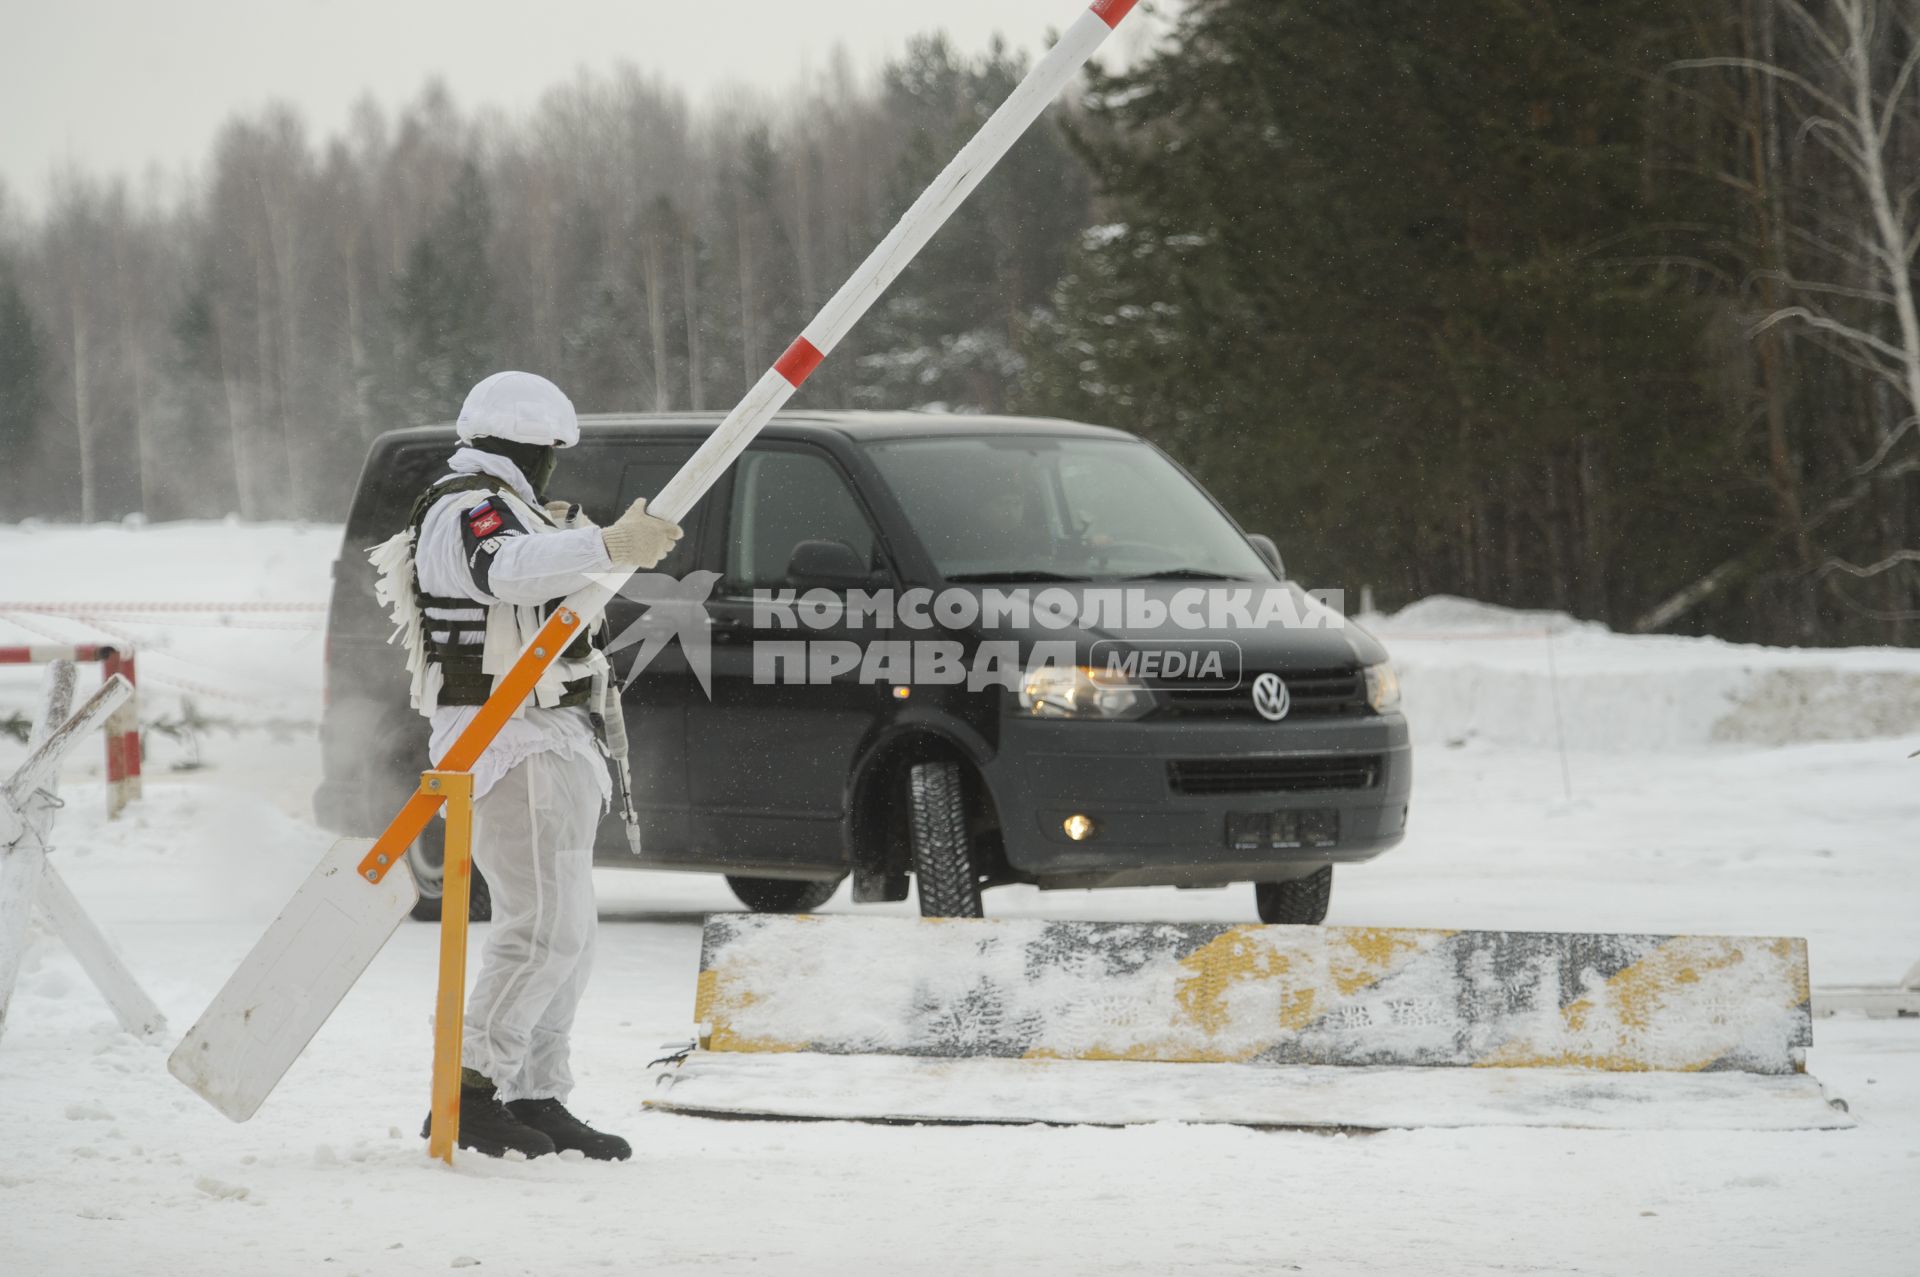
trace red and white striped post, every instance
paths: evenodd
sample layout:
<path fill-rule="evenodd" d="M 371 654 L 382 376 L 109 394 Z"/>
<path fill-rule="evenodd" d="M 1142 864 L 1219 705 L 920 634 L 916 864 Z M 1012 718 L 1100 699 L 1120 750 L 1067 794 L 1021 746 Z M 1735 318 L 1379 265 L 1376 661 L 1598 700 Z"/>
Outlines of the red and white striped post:
<path fill-rule="evenodd" d="M 137 691 L 112 713 L 105 725 L 107 806 L 109 818 L 117 818 L 129 802 L 142 796 L 142 751 L 140 739 L 135 656 L 132 650 L 105 645 L 35 645 L 0 647 L 0 664 L 43 664 L 58 660 L 101 663 L 104 683 L 120 673 Z"/>
<path fill-rule="evenodd" d="M 105 726 L 107 758 L 107 801 L 109 819 L 116 818 L 128 803 L 142 796 L 142 752 L 139 732 L 138 689 L 133 651 L 107 648 L 103 657 L 103 681 L 117 674 L 123 675 L 134 692 L 109 718 Z"/>

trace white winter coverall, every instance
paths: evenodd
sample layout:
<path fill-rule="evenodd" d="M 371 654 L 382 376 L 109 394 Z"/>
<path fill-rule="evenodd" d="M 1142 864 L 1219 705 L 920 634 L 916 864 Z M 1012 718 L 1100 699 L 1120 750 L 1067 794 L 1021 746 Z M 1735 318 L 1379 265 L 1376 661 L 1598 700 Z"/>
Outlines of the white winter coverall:
<path fill-rule="evenodd" d="M 591 966 L 597 909 L 590 875 L 597 823 L 611 792 L 611 777 L 584 708 L 538 708 L 529 703 L 502 730 L 473 769 L 475 795 L 473 857 L 490 885 L 494 922 L 466 1013 L 463 1062 L 495 1082 L 501 1101 L 551 1097 L 566 1101 L 573 1084 L 569 1063 L 569 1033 Z M 428 595 L 473 599 L 478 606 L 542 604 L 568 595 L 612 568 L 601 533 L 590 525 L 557 529 L 534 515 L 543 508 L 518 468 L 503 456 L 461 447 L 448 463 L 455 474 L 487 473 L 505 481 L 524 505 L 518 523 L 501 528 L 488 570 L 477 574 L 463 545 L 463 523 L 487 493 L 454 493 L 437 500 L 424 519 L 414 551 L 421 589 Z M 433 710 L 430 754 L 437 765 L 479 708 L 443 706 Z M 426 624 L 455 615 L 428 610 Z"/>

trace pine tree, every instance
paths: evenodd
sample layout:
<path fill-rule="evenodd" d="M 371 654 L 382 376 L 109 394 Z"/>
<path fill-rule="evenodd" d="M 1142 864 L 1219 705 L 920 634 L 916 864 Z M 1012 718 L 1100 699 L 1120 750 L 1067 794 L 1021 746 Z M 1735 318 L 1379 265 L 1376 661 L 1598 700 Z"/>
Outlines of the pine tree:
<path fill-rule="evenodd" d="M 237 439 L 224 385 L 216 313 L 206 269 L 203 265 L 195 285 L 175 309 L 169 325 L 171 341 L 165 371 L 166 390 L 161 398 L 160 410 L 167 446 L 175 457 L 193 457 L 194 490 L 190 494 L 173 492 L 160 510 L 149 513 L 154 518 L 182 517 L 211 512 L 236 512 L 242 509 L 247 483 L 244 441 Z"/>
<path fill-rule="evenodd" d="M 1020 325 L 1059 279 L 1072 243 L 1087 214 L 1090 184 L 1082 161 L 1065 146 L 1056 111 L 1036 123 L 910 266 L 854 339 L 853 363 L 859 367 L 853 397 L 860 406 L 899 408 L 938 403 L 959 410 L 1004 411 L 1025 366 L 1013 342 Z M 909 206 L 1020 82 L 1026 71 L 1025 61 L 997 40 L 978 60 L 965 59 L 941 36 L 918 38 L 884 76 L 883 96 L 889 115 L 911 131 L 893 179 L 889 213 L 876 235 Z"/>
<path fill-rule="evenodd" d="M 10 267 L 0 261 L 0 460 L 0 519 L 16 519 L 35 507 L 31 465 L 39 443 L 39 433 L 45 410 L 44 357 L 36 323 Z"/>
<path fill-rule="evenodd" d="M 495 282 L 489 260 L 492 214 L 486 184 L 477 165 L 469 160 L 462 168 L 440 213 L 411 247 L 398 285 L 395 318 L 399 337 L 398 396 L 414 424 L 452 420 L 469 389 L 492 370 Z"/>
<path fill-rule="evenodd" d="M 1626 262 L 1660 254 L 1660 225 L 1705 222 L 1700 189 L 1648 173 L 1643 83 L 1672 56 L 1662 0 L 1544 9 L 1480 0 L 1442 7 L 1410 0 L 1190 0 L 1175 41 L 1128 74 L 1095 82 L 1081 139 L 1104 192 L 1108 223 L 1087 234 L 1050 313 L 1028 331 L 1027 404 L 1144 429 L 1186 461 L 1252 526 L 1272 532 L 1325 583 L 1380 584 L 1396 599 L 1443 589 L 1618 618 L 1717 549 L 1718 527 L 1746 496 L 1725 482 L 1718 408 L 1706 392 L 1705 314 L 1684 286 Z"/>

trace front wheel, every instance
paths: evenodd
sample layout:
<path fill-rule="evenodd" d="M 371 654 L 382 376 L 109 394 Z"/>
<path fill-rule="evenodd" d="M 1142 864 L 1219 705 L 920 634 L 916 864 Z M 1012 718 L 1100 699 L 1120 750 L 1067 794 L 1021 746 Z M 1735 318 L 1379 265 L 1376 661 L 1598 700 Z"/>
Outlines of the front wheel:
<path fill-rule="evenodd" d="M 1284 882 L 1255 884 L 1256 905 L 1259 918 L 1266 924 L 1314 925 L 1323 922 L 1329 909 L 1334 866 L 1326 865 L 1306 877 Z"/>
<path fill-rule="evenodd" d="M 979 874 L 973 858 L 968 827 L 962 768 L 955 762 L 916 763 L 909 771 L 909 825 L 921 916 L 976 918 L 983 917 Z"/>
<path fill-rule="evenodd" d="M 734 895 L 753 912 L 789 914 L 806 913 L 825 905 L 836 892 L 842 879 L 818 881 L 773 879 L 727 875 L 726 880 Z"/>

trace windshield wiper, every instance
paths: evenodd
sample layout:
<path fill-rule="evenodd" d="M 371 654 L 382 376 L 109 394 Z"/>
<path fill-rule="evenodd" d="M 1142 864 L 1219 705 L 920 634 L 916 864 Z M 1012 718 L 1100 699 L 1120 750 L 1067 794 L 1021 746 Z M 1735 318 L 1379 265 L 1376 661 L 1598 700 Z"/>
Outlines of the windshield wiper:
<path fill-rule="evenodd" d="M 995 582 L 1026 583 L 1083 583 L 1093 581 L 1092 577 L 1071 575 L 1042 570 L 1008 570 L 967 573 L 950 575 L 945 578 L 951 584 Z"/>
<path fill-rule="evenodd" d="M 1129 574 L 1126 579 L 1140 581 L 1181 580 L 1244 580 L 1248 578 L 1203 569 L 1185 568 L 1178 568 L 1139 574 Z"/>

